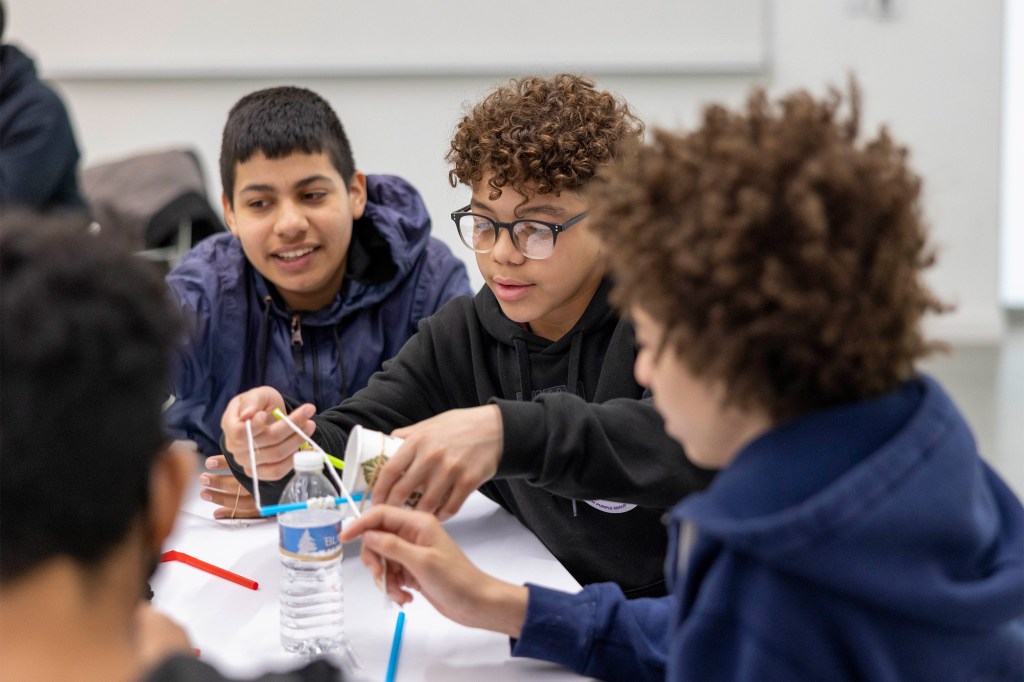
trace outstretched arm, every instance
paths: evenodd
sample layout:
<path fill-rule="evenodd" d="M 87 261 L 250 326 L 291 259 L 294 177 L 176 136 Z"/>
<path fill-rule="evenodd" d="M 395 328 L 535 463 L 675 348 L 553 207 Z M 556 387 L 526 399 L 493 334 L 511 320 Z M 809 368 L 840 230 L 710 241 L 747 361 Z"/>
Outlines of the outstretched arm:
<path fill-rule="evenodd" d="M 533 586 L 519 586 L 496 579 L 473 565 L 433 515 L 384 505 L 373 509 L 347 527 L 340 537 L 344 542 L 363 537 L 361 558 L 381 585 L 386 562 L 388 594 L 401 605 L 413 600 L 412 590 L 420 593 L 442 614 L 460 624 L 502 633 L 517 640 L 513 655 L 553 661 L 583 674 L 611 680 L 663 680 L 673 602 L 671 598 L 626 600 L 618 586 L 609 583 L 592 585 L 576 595 Z"/>
<path fill-rule="evenodd" d="M 342 541 L 349 541 L 361 536 L 363 540 L 361 558 L 380 585 L 383 579 L 386 558 L 388 595 L 401 605 L 413 600 L 410 590 L 418 591 L 442 614 L 460 624 L 507 634 L 512 638 L 519 637 L 526 611 L 527 589 L 498 579 L 485 573 L 470 562 L 434 516 L 427 513 L 389 506 L 375 507 L 349 525 L 341 535 Z"/>

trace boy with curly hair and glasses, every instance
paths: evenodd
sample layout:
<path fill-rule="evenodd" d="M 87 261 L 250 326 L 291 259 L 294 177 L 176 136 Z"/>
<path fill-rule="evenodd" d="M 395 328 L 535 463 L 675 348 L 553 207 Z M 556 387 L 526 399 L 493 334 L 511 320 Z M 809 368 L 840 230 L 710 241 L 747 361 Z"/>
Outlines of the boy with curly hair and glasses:
<path fill-rule="evenodd" d="M 839 93 L 819 102 L 803 91 L 773 102 L 757 91 L 741 113 L 709 106 L 699 129 L 684 136 L 657 131 L 651 144 L 624 158 L 590 193 L 591 225 L 609 254 L 616 283 L 611 299 L 633 319 L 640 348 L 635 369 L 638 380 L 651 388 L 666 429 L 698 464 L 722 469 L 707 491 L 686 498 L 670 512 L 669 597 L 627 601 L 615 585 L 591 585 L 576 595 L 500 582 L 471 565 L 431 515 L 392 507 L 377 507 L 347 528 L 342 540 L 363 537 L 363 559 L 376 575 L 387 569 L 389 595 L 406 603 L 413 588 L 458 622 L 516 637 L 512 654 L 558 662 L 584 675 L 610 680 L 1019 680 L 1024 666 L 1024 507 L 980 457 L 968 425 L 938 382 L 915 371 L 915 362 L 934 347 L 921 336 L 921 317 L 944 308 L 923 284 L 922 271 L 933 263 L 920 213 L 920 180 L 907 165 L 907 152 L 883 131 L 873 140 L 858 142 L 859 96 L 853 88 L 850 116 L 841 115 Z"/>
<path fill-rule="evenodd" d="M 373 492 L 374 503 L 402 504 L 415 491 L 422 493 L 416 507 L 447 519 L 478 487 L 534 532 L 579 582 L 617 581 L 629 597 L 665 594 L 662 561 L 667 542 L 661 516 L 675 500 L 705 486 L 712 474 L 689 463 L 679 446 L 665 435 L 648 393 L 632 376 L 636 347 L 632 327 L 618 318 L 606 299 L 610 289 L 601 244 L 591 231 L 585 192 L 599 170 L 619 158 L 623 148 L 639 139 L 643 126 L 624 102 L 582 77 L 562 74 L 549 78 L 523 78 L 498 87 L 460 121 L 449 152 L 451 182 L 467 184 L 472 191 L 471 205 L 452 214 L 464 242 L 473 249 L 486 284 L 474 299 L 457 299 L 421 324 L 418 332 L 365 388 L 343 404 L 315 416 L 313 407 L 288 402 L 292 419 L 335 456 L 344 452 L 349 431 L 357 424 L 406 439 L 378 477 Z M 252 420 L 263 500 L 276 500 L 291 471 L 291 457 L 302 441 L 285 424 L 273 420 L 272 409 L 287 407 L 283 396 L 270 388 L 261 388 L 240 395 L 229 404 L 222 423 L 233 471 L 251 486 L 245 421 Z"/>

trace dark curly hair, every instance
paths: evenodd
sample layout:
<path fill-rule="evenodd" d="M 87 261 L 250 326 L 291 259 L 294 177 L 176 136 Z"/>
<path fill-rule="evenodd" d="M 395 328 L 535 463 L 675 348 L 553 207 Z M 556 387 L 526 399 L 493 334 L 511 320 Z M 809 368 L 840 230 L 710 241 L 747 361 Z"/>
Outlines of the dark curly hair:
<path fill-rule="evenodd" d="M 616 283 L 612 301 L 623 310 L 635 303 L 666 328 L 660 351 L 669 346 L 696 375 L 724 383 L 729 404 L 766 410 L 775 420 L 787 418 L 810 410 L 868 398 L 891 390 L 914 373 L 914 361 L 940 346 L 924 340 L 919 324 L 924 313 L 948 310 L 928 289 L 920 276 L 934 261 L 934 252 L 927 247 L 919 200 L 921 181 L 907 165 L 907 150 L 892 140 L 884 127 L 875 139 L 858 144 L 860 92 L 851 79 L 848 117 L 841 117 L 842 94 L 834 89 L 820 102 L 803 90 L 772 103 L 762 89 L 755 90 L 740 113 L 716 105 L 705 109 L 701 128 L 684 136 L 657 129 L 652 143 L 634 150 L 591 185 L 591 228 L 605 241 Z"/>
<path fill-rule="evenodd" d="M 490 199 L 499 198 L 502 187 L 509 186 L 521 193 L 526 189 L 542 194 L 579 190 L 591 180 L 600 168 L 618 158 L 623 144 L 638 141 L 644 126 L 623 100 L 608 92 L 595 90 L 593 81 L 577 75 L 559 74 L 550 78 L 530 77 L 515 79 L 493 91 L 469 111 L 457 126 L 446 160 L 452 165 L 448 178 L 453 187 L 460 183 L 472 186 L 482 180 L 484 173 L 489 173 Z"/>

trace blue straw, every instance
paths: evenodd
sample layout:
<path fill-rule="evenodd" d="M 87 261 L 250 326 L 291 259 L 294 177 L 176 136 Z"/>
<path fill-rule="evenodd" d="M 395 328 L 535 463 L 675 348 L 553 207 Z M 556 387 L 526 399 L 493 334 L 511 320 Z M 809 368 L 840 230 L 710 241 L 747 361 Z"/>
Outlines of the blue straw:
<path fill-rule="evenodd" d="M 260 516 L 264 517 L 286 512 L 304 509 L 308 509 L 308 501 L 265 506 L 259 508 Z M 333 501 L 336 506 L 349 502 L 345 497 L 335 497 Z M 353 501 L 359 501 L 363 499 L 363 493 L 355 493 L 352 497 Z"/>
<path fill-rule="evenodd" d="M 397 618 L 385 681 L 386 682 L 394 682 L 396 673 L 405 621 L 406 615 L 404 609 L 401 609 Z"/>

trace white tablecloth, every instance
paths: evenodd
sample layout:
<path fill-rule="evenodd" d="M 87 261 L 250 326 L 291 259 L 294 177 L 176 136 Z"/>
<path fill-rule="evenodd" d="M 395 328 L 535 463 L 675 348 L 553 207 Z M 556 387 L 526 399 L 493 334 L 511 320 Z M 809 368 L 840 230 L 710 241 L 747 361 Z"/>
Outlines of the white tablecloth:
<path fill-rule="evenodd" d="M 285 670 L 296 666 L 300 659 L 282 650 L 279 639 L 277 530 L 275 521 L 219 522 L 212 519 L 213 505 L 200 500 L 193 490 L 164 549 L 181 551 L 259 582 L 259 590 L 253 591 L 178 562 L 162 563 L 152 581 L 155 605 L 183 625 L 203 658 L 228 675 L 249 676 L 270 670 Z M 510 657 L 508 637 L 461 626 L 444 618 L 420 595 L 408 606 L 397 681 L 433 680 L 439 682 L 581 679 L 558 666 Z M 444 524 L 472 561 L 489 573 L 515 583 L 531 582 L 569 591 L 580 589 L 577 583 L 532 534 L 516 520 L 480 494 L 474 493 L 458 515 Z M 358 544 L 346 545 L 343 563 L 346 632 L 364 667 L 350 675 L 357 680 L 384 681 L 398 608 L 387 603 L 358 557 Z"/>

